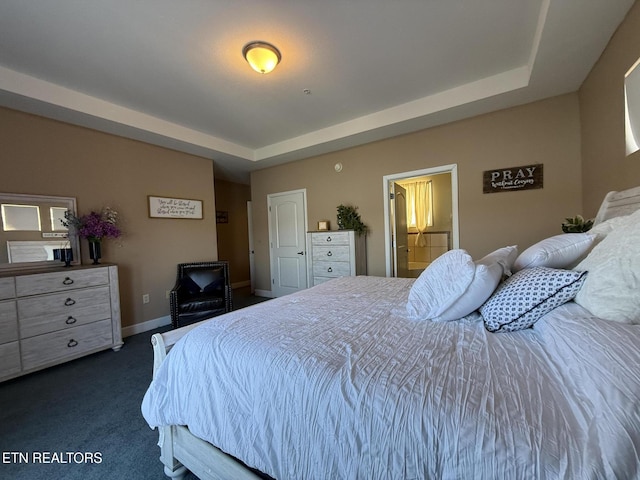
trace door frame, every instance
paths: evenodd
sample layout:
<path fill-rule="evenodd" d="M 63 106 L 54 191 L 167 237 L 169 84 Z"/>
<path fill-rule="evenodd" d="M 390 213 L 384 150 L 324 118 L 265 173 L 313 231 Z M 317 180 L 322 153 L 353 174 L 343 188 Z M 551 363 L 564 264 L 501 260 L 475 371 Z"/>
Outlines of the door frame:
<path fill-rule="evenodd" d="M 450 173 L 451 177 L 452 195 L 452 248 L 456 249 L 459 248 L 458 200 L 458 187 L 457 164 L 451 164 L 430 168 L 388 175 L 383 176 L 384 219 L 385 231 L 385 253 L 386 277 L 390 277 L 393 271 L 393 257 L 391 249 L 393 248 L 392 235 L 390 205 L 391 207 L 389 186 L 391 181 L 392 182 L 408 178 L 446 173 Z"/>
<path fill-rule="evenodd" d="M 253 223 L 253 209 L 252 202 L 250 199 L 247 203 L 248 232 L 249 262 L 250 288 L 250 293 L 253 294 L 255 293 L 255 251 L 254 246 Z"/>
<path fill-rule="evenodd" d="M 303 227 L 304 231 L 303 233 L 304 255 L 305 273 L 307 284 L 307 289 L 309 286 L 309 279 L 307 254 L 308 250 L 307 245 L 308 220 L 307 207 L 307 193 L 306 188 L 288 191 L 273 193 L 267 195 L 268 230 L 269 246 L 269 256 L 271 297 L 274 297 L 274 273 L 276 269 L 274 264 L 275 260 L 273 253 L 273 236 L 274 232 L 272 230 L 272 214 L 271 210 L 272 198 L 281 196 L 302 193 L 303 209 Z"/>
<path fill-rule="evenodd" d="M 392 266 L 391 273 L 396 277 L 403 273 L 402 277 L 408 277 L 409 270 L 408 259 L 408 231 L 406 205 L 406 190 L 401 184 L 391 180 L 388 184 L 393 194 L 393 200 L 389 194 L 390 204 L 390 209 L 393 204 L 393 211 L 390 210 L 390 217 L 389 226 L 391 231 L 392 245 L 391 250 L 392 254 L 391 256 Z M 397 213 L 399 195 L 402 194 L 404 209 L 404 225 L 397 220 L 403 216 Z M 402 269 L 398 267 L 400 264 L 399 259 L 401 250 L 404 250 L 403 259 L 405 262 Z M 403 226 L 402 232 L 405 236 L 404 242 L 401 241 L 398 231 L 398 226 Z M 391 221 L 391 213 L 393 213 L 393 221 Z"/>

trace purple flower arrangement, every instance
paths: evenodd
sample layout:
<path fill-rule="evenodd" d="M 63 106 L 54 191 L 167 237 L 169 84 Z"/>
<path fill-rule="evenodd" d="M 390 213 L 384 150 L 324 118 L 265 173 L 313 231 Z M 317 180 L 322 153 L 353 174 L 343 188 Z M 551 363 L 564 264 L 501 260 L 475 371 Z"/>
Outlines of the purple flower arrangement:
<path fill-rule="evenodd" d="M 121 236 L 122 232 L 117 226 L 118 213 L 110 208 L 108 206 L 100 212 L 91 211 L 89 214 L 79 217 L 76 216 L 70 211 L 65 212 L 65 221 L 61 222 L 68 228 L 73 228 L 80 237 L 88 239 L 91 242 L 100 241 L 104 238 L 117 238 Z"/>

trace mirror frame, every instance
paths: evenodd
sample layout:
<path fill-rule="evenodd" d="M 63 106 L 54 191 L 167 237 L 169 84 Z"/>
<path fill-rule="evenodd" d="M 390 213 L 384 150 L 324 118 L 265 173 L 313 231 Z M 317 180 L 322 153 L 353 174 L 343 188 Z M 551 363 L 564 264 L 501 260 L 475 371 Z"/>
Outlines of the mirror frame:
<path fill-rule="evenodd" d="M 625 151 L 627 157 L 640 149 L 640 110 L 640 57 L 626 73 L 624 79 L 625 127 Z"/>
<path fill-rule="evenodd" d="M 0 193 L 0 203 L 27 203 L 50 202 L 59 203 L 76 215 L 77 209 L 76 197 L 68 197 L 24 194 L 4 193 Z M 61 260 L 47 260 L 45 261 L 9 263 L 0 263 L 0 273 L 11 270 L 28 269 L 57 266 L 65 267 Z M 81 265 L 81 260 L 80 243 L 77 234 L 68 235 L 68 240 L 73 252 L 73 260 L 70 265 Z"/>

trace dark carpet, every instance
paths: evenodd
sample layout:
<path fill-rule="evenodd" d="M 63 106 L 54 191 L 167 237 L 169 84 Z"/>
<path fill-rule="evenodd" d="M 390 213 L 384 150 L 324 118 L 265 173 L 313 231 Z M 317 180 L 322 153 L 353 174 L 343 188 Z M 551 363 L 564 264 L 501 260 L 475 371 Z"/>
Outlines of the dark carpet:
<path fill-rule="evenodd" d="M 140 412 L 141 401 L 151 380 L 153 355 L 149 337 L 167 327 L 125 338 L 125 344 L 119 352 L 109 350 L 15 379 L 0 383 L 0 478 L 23 480 L 161 479 L 165 478 L 157 444 L 157 431 L 149 429 Z M 234 310 L 267 299 L 234 292 Z"/>

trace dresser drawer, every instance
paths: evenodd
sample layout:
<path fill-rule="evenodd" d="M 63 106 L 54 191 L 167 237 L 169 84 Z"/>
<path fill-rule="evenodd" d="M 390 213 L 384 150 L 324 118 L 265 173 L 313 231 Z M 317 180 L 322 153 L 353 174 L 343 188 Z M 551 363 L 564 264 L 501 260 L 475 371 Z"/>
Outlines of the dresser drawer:
<path fill-rule="evenodd" d="M 19 348 L 19 343 L 17 341 L 0 345 L 0 380 L 16 374 L 20 372 L 21 368 Z"/>
<path fill-rule="evenodd" d="M 2 344 L 13 341 L 18 340 L 17 314 L 16 307 L 16 302 L 12 300 L 13 301 L 8 301 L 0 302 L 0 344 Z"/>
<path fill-rule="evenodd" d="M 57 363 L 69 357 L 79 356 L 87 352 L 107 346 L 112 345 L 113 341 L 111 320 L 103 320 L 89 325 L 84 325 L 21 340 L 22 358 L 23 369 L 27 370 L 35 368 L 51 363 Z"/>
<path fill-rule="evenodd" d="M 333 246 L 315 246 L 312 253 L 314 262 L 322 261 L 345 262 L 350 262 L 350 246 L 343 246 L 335 245 Z"/>
<path fill-rule="evenodd" d="M 108 284 L 109 282 L 108 268 L 96 268 L 94 269 L 77 270 L 69 269 L 58 272 L 19 276 L 15 277 L 16 283 L 16 295 L 20 297 L 40 294 L 45 293 L 57 292 Z"/>
<path fill-rule="evenodd" d="M 15 297 L 15 284 L 14 277 L 10 277 L 8 278 L 0 278 L 0 300 L 9 299 Z"/>
<path fill-rule="evenodd" d="M 349 231 L 330 231 L 332 232 L 320 233 L 315 232 L 311 234 L 313 246 L 328 245 L 349 245 Z"/>
<path fill-rule="evenodd" d="M 18 306 L 20 330 L 20 337 L 24 338 L 85 324 L 109 318 L 111 315 L 110 294 L 108 286 L 104 286 L 49 295 L 42 295 L 38 297 L 21 298 L 17 300 Z"/>
<path fill-rule="evenodd" d="M 351 275 L 351 270 L 349 262 L 315 262 L 313 266 L 313 276 L 316 277 L 320 276 L 325 277 L 333 277 L 347 276 Z"/>

